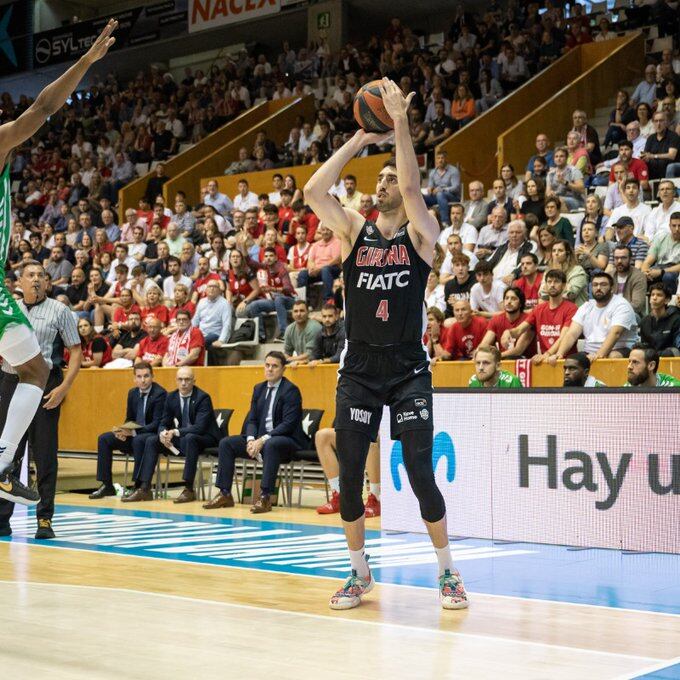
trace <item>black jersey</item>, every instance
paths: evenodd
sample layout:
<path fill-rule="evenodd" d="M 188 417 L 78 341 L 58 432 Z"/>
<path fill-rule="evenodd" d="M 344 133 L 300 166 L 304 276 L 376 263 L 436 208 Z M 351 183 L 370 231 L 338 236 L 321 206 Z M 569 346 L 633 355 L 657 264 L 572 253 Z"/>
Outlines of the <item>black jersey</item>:
<path fill-rule="evenodd" d="M 347 340 L 379 345 L 391 345 L 406 342 L 421 342 L 426 321 L 424 300 L 427 279 L 431 268 L 418 254 L 410 238 L 406 224 L 399 228 L 392 240 L 385 239 L 374 223 L 366 220 L 351 252 L 342 264 L 345 293 L 345 324 Z"/>

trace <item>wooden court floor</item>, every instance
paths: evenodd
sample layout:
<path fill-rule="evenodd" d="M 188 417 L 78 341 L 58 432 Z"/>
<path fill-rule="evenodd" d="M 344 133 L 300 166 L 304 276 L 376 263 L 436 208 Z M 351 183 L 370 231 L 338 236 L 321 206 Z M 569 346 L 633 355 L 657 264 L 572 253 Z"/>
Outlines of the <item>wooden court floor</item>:
<path fill-rule="evenodd" d="M 3 634 L 0 661 L 5 678 L 103 679 L 124 677 L 149 679 L 175 677 L 218 678 L 241 676 L 252 678 L 619 678 L 636 676 L 679 655 L 680 616 L 471 593 L 471 608 L 461 612 L 442 612 L 434 589 L 379 584 L 358 609 L 332 613 L 326 603 L 339 584 L 338 580 L 57 548 L 20 542 L 0 541 L 0 628 Z M 276 509 L 266 520 L 337 525 L 338 516 L 322 517 L 310 510 Z M 204 514 L 198 502 L 179 508 L 167 500 L 143 504 L 145 510 Z M 60 495 L 57 502 L 93 507 L 81 494 Z M 107 499 L 96 506 L 118 507 L 118 499 Z M 245 508 L 236 508 L 231 515 L 252 518 Z M 368 526 L 379 529 L 379 520 L 371 520 Z"/>

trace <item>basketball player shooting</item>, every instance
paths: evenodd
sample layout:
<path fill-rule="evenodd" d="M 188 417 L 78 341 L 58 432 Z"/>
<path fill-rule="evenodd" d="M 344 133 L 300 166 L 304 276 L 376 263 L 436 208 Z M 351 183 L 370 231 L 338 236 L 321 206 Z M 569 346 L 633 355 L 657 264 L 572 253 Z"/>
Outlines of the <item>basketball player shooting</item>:
<path fill-rule="evenodd" d="M 401 440 L 405 468 L 438 559 L 440 600 L 445 609 L 462 609 L 469 605 L 460 574 L 453 568 L 447 532 L 445 501 L 435 482 L 433 467 L 432 375 L 422 339 L 426 321 L 424 295 L 439 229 L 437 221 L 429 214 L 421 193 L 419 171 L 409 132 L 407 114 L 414 92 L 405 97 L 394 82 L 385 78 L 380 85 L 383 103 L 394 124 L 394 132 L 378 135 L 361 129 L 316 172 L 304 188 L 305 199 L 319 217 L 341 240 L 345 291 L 345 322 L 347 341 L 341 357 L 336 398 L 337 451 L 340 469 L 340 510 L 351 559 L 351 575 L 330 600 L 331 609 L 350 609 L 360 604 L 361 598 L 375 585 L 365 552 L 364 507 L 362 501 L 363 475 L 369 444 L 376 439 L 384 404 L 390 407 L 391 438 Z M 384 143 L 394 133 L 396 157 L 386 162 L 378 177 L 376 190 L 379 215 L 374 225 L 356 211 L 342 207 L 329 193 L 346 164 L 366 145 Z"/>
<path fill-rule="evenodd" d="M 50 370 L 41 353 L 38 341 L 29 321 L 4 284 L 0 280 L 0 356 L 17 371 L 19 383 L 9 405 L 6 422 L 0 437 L 0 497 L 23 505 L 36 505 L 40 499 L 39 494 L 21 483 L 11 471 L 18 445 L 34 417 L 43 396 Z M 57 112 L 75 89 L 91 65 L 103 57 L 116 40 L 111 36 L 118 23 L 111 19 L 88 51 L 59 78 L 44 89 L 29 108 L 15 120 L 0 126 L 0 165 L 3 169 L 0 178 L 0 266 L 4 272 L 10 242 L 11 224 L 9 157 L 11 151 L 34 135 L 51 115 Z M 58 407 L 65 395 L 67 389 L 59 386 L 44 396 L 46 409 Z"/>

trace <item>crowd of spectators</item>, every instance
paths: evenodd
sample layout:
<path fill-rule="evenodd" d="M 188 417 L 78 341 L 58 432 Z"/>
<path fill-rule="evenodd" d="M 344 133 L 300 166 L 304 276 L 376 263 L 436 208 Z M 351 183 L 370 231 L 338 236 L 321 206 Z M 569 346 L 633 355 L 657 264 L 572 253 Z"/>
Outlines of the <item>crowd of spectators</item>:
<path fill-rule="evenodd" d="M 471 358 L 477 345 L 497 345 L 504 358 L 525 356 L 539 362 L 558 356 L 569 320 L 563 308 L 580 308 L 597 298 L 592 279 L 605 271 L 611 278 L 613 300 L 623 299 L 634 311 L 625 347 L 631 347 L 640 330 L 674 313 L 659 314 L 648 301 L 648 288 L 663 283 L 667 303 L 675 295 L 680 267 L 680 205 L 672 178 L 680 174 L 680 97 L 680 59 L 669 49 L 648 63 L 632 94 L 620 90 L 602 141 L 583 110 L 573 111 L 573 125 L 556 146 L 541 132 L 524 169 L 504 165 L 487 198 L 481 181 L 470 182 L 465 193 L 455 161 L 433 147 L 577 44 L 614 37 L 605 19 L 595 34 L 577 5 L 568 19 L 559 7 L 511 1 L 502 10 L 493 1 L 483 15 L 473 15 L 459 7 L 442 44 L 434 47 L 395 18 L 384 32 L 361 45 L 345 44 L 336 56 L 323 44 L 294 50 L 285 42 L 280 54 L 239 53 L 205 72 L 188 68 L 180 80 L 154 67 L 124 83 L 111 74 L 72 99 L 12 161 L 14 223 L 7 274 L 8 286 L 24 260 L 37 259 L 46 263 L 51 293 L 78 315 L 86 367 L 125 366 L 135 362 L 177 366 L 226 361 L 223 348 L 254 333 L 283 343 L 283 353 L 292 365 L 334 361 L 344 340 L 339 242 L 306 206 L 294 175 L 275 174 L 270 192 L 256 195 L 243 177 L 234 196 L 220 193 L 217 181 L 208 182 L 197 205 L 189 205 L 181 190 L 166 204 L 161 191 L 168 178 L 163 163 L 186 143 L 195 143 L 247 108 L 264 100 L 314 92 L 318 102 L 314 120 L 299 120 L 280 148 L 261 130 L 252 149 L 243 148 L 224 172 L 237 175 L 278 166 L 322 162 L 357 128 L 352 113 L 352 97 L 363 83 L 386 75 L 416 94 L 410 116 L 414 148 L 431 154 L 433 164 L 422 193 L 443 227 L 427 292 L 430 321 L 428 341 L 433 360 Z M 356 208 L 369 220 L 378 216 L 369 189 L 347 174 L 332 190 L 344 206 Z M 119 190 L 135 177 L 138 165 L 156 163 L 139 206 L 119 213 Z M 31 103 L 25 96 L 16 103 L 6 94 L 1 97 L 2 119 L 14 118 Z M 665 333 L 662 352 L 679 353 L 680 337 Z M 608 357 L 622 343 L 603 342 Z M 537 322 L 536 312 L 547 306 L 546 319 Z M 316 311 L 310 315 L 310 303 L 316 295 Z M 573 212 L 584 210 L 574 226 Z M 249 326 L 238 319 L 258 320 Z"/>

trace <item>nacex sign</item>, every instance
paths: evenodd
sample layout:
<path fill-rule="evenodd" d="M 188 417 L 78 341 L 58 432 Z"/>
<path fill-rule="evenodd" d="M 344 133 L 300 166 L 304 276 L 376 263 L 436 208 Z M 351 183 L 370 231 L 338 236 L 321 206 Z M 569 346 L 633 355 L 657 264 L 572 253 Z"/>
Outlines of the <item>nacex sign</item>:
<path fill-rule="evenodd" d="M 251 20 L 279 12 L 281 8 L 281 0 L 190 0 L 189 7 L 189 33 L 218 27 L 224 25 Z"/>

